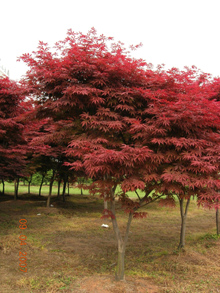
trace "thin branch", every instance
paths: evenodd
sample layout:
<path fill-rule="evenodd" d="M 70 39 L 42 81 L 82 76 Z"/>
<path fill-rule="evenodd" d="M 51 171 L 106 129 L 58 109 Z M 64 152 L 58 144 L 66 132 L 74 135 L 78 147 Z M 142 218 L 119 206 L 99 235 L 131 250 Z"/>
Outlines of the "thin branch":
<path fill-rule="evenodd" d="M 130 211 L 128 220 L 127 224 L 126 231 L 124 239 L 124 249 L 125 249 L 128 239 L 129 231 L 131 223 L 133 216 L 133 212 L 132 214 Z"/>
<path fill-rule="evenodd" d="M 117 187 L 117 184 L 115 184 L 112 189 L 113 196 L 115 193 L 115 191 Z"/>
<path fill-rule="evenodd" d="M 183 199 L 179 197 L 178 196 L 180 207 L 180 212 L 182 218 L 184 216 L 183 205 Z"/>
<path fill-rule="evenodd" d="M 120 135 L 124 144 L 127 144 L 122 132 L 120 132 Z"/>
<path fill-rule="evenodd" d="M 135 189 L 135 192 L 138 197 L 140 202 L 141 202 L 141 199 L 137 191 Z"/>
<path fill-rule="evenodd" d="M 113 228 L 116 235 L 117 241 L 121 241 L 122 243 L 122 238 L 118 225 L 116 217 L 115 206 L 115 200 L 114 198 L 111 202 L 110 200 L 110 204 L 112 215 L 115 217 L 111 219 L 112 221 Z"/>
<path fill-rule="evenodd" d="M 187 214 L 190 202 L 190 198 L 188 198 L 187 201 L 185 209 L 185 213 L 184 216 L 188 215 Z"/>
<path fill-rule="evenodd" d="M 179 198 L 180 208 L 181 217 L 186 217 L 187 215 L 188 210 L 190 202 L 190 198 L 188 198 L 186 203 L 185 210 L 184 209 L 184 200 L 183 198 Z"/>
<path fill-rule="evenodd" d="M 154 202 L 163 196 L 161 195 L 159 196 L 158 196 L 150 201 L 148 202 L 147 202 L 139 207 L 135 208 L 134 211 L 138 210 L 138 209 L 143 207 L 149 204 Z M 141 201 L 142 204 L 143 200 L 143 198 Z"/>

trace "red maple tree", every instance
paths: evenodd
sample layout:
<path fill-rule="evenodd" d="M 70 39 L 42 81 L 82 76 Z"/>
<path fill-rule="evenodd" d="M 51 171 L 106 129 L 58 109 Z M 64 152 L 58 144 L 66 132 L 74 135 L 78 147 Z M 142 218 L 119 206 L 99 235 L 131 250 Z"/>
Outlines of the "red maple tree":
<path fill-rule="evenodd" d="M 26 142 L 23 135 L 23 131 L 24 125 L 19 116 L 25 111 L 24 98 L 21 87 L 14 81 L 11 80 L 7 77 L 1 77 L 0 80 L 0 177 L 2 181 L 7 180 L 15 180 L 16 187 L 15 190 L 15 200 L 17 197 L 17 186 L 19 177 L 23 176 L 23 172 L 25 167 L 26 161 Z"/>
<path fill-rule="evenodd" d="M 58 180 L 59 186 L 62 180 L 63 182 L 63 201 L 65 201 L 65 193 L 66 185 L 68 181 L 69 173 L 69 168 L 64 165 L 64 162 L 68 160 L 65 155 L 64 151 L 67 146 L 66 139 L 67 132 L 59 131 L 61 127 L 50 118 L 39 118 L 37 108 L 34 108 L 26 114 L 25 120 L 27 123 L 24 132 L 25 137 L 28 144 L 29 165 L 27 165 L 26 170 L 27 174 L 30 176 L 32 172 L 40 172 L 42 175 L 42 180 L 46 176 L 47 172 L 52 171 L 52 174 L 50 180 L 49 195 L 48 193 L 47 205 L 49 208 L 51 197 L 53 184 L 55 180 Z M 60 191 L 59 187 L 58 189 L 58 194 Z"/>
<path fill-rule="evenodd" d="M 143 142 L 150 142 L 157 153 L 162 158 L 163 162 L 158 170 L 158 183 L 155 189 L 158 193 L 163 194 L 174 203 L 174 195 L 177 195 L 180 203 L 181 221 L 181 228 L 179 248 L 185 247 L 185 237 L 186 217 L 191 196 L 196 196 L 200 205 L 211 207 L 217 207 L 219 198 L 218 190 L 220 185 L 218 176 L 219 171 L 220 135 L 220 103 L 216 100 L 209 100 L 218 93 L 217 89 L 212 86 L 216 81 L 209 80 L 209 75 L 202 73 L 194 67 L 181 71 L 174 68 L 167 72 L 167 87 L 158 93 L 156 97 L 144 111 L 147 114 L 152 116 L 145 119 L 143 124 L 146 128 L 146 131 L 136 132 L 137 138 Z M 185 198 L 187 202 L 184 211 L 184 202 Z"/>
<path fill-rule="evenodd" d="M 25 82 L 29 90 L 36 98 L 36 117 L 52 119 L 53 137 L 58 144 L 65 139 L 65 153 L 70 161 L 65 163 L 75 172 L 81 172 L 86 177 L 93 178 L 94 182 L 90 187 L 92 192 L 99 192 L 101 196 L 110 201 L 110 209 L 105 211 L 104 215 L 111 217 L 118 244 L 118 265 L 116 275 L 117 279 L 124 279 L 124 258 L 130 224 L 133 217 L 144 217 L 145 213 L 136 210 L 160 198 L 162 204 L 174 204 L 176 194 L 180 201 L 182 220 L 182 229 L 180 246 L 184 245 L 184 231 L 186 214 L 183 210 L 183 202 L 185 198 L 189 202 L 191 195 L 197 195 L 200 203 L 215 203 L 218 197 L 216 191 L 219 186 L 217 175 L 219 171 L 219 103 L 209 98 L 213 93 L 207 76 L 193 68 L 180 72 L 176 68 L 167 72 L 160 68 L 153 70 L 145 61 L 131 58 L 121 43 L 114 44 L 111 39 L 103 36 L 97 36 L 93 28 L 87 35 L 70 31 L 63 42 L 58 42 L 52 52 L 46 44 L 40 43 L 38 50 L 31 55 L 25 54 L 20 58 L 30 66 Z M 117 196 L 122 206 L 129 216 L 124 239 L 118 227 L 115 209 L 115 203 Z M 127 191 L 136 191 L 137 200 L 130 199 L 127 195 Z M 116 194 L 117 185 L 121 186 L 122 191 Z M 142 190 L 145 194 L 141 197 L 138 190 Z"/>

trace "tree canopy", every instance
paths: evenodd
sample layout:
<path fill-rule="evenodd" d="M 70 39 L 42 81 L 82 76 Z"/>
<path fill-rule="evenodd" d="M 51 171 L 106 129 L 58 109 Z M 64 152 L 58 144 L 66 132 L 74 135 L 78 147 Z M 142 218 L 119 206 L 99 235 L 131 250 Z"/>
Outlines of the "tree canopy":
<path fill-rule="evenodd" d="M 22 93 L 22 89 L 16 82 L 12 81 L 7 77 L 1 77 L 0 80 L 0 178 L 3 180 L 13 179 L 19 177 L 23 175 L 23 170 L 25 166 L 26 162 L 25 160 L 26 156 L 26 142 L 24 138 L 23 133 L 24 125 L 22 121 L 19 117 L 25 110 L 24 100 L 24 96 Z"/>
<path fill-rule="evenodd" d="M 131 58 L 122 43 L 114 43 L 112 39 L 97 35 L 95 30 L 91 29 L 86 35 L 69 30 L 66 39 L 57 43 L 52 51 L 47 44 L 40 42 L 38 50 L 30 54 L 24 54 L 21 58 L 29 67 L 25 82 L 28 92 L 36 97 L 36 106 L 35 111 L 37 117 L 50 119 L 51 133 L 43 135 L 41 141 L 48 145 L 64 146 L 61 153 L 73 159 L 65 164 L 76 170 L 83 170 L 86 175 L 93 178 L 114 177 L 120 182 L 125 192 L 132 189 L 146 189 L 147 196 L 152 189 L 152 184 L 155 193 L 166 194 L 171 198 L 174 193 L 184 197 L 196 194 L 202 202 L 210 203 L 210 198 L 215 199 L 217 195 L 216 190 L 220 187 L 217 176 L 219 168 L 219 102 L 212 98 L 218 94 L 219 80 L 213 82 L 208 75 L 201 72 L 194 67 L 181 71 L 175 68 L 166 71 L 161 68 L 153 70 L 150 65 L 140 59 Z"/>
<path fill-rule="evenodd" d="M 166 71 L 160 66 L 154 70 L 151 65 L 140 59 L 134 59 L 122 43 L 114 43 L 112 38 L 97 35 L 95 30 L 91 29 L 86 35 L 69 30 L 65 40 L 56 43 L 52 50 L 47 44 L 40 42 L 37 50 L 31 54 L 25 54 L 20 58 L 30 67 L 23 82 L 27 94 L 35 98 L 35 107 L 31 116 L 46 123 L 29 143 L 36 147 L 40 145 L 45 151 L 44 155 L 52 157 L 63 166 L 68 166 L 73 173 L 92 178 L 94 182 L 90 188 L 111 202 L 107 215 L 111 217 L 118 242 L 120 263 L 123 259 L 132 217 L 144 217 L 143 213 L 136 211 L 142 206 L 159 199 L 161 204 L 175 204 L 175 195 L 179 198 L 183 219 L 185 219 L 187 210 L 183 213 L 183 199 L 189 201 L 191 196 L 197 196 L 199 204 L 206 206 L 218 206 L 220 185 L 219 180 L 220 126 L 219 79 L 214 80 L 194 67 L 180 71 L 175 68 Z M 122 239 L 117 223 L 114 204 L 117 195 L 124 210 L 129 213 L 129 218 L 125 238 Z M 129 191 L 136 191 L 137 200 L 132 200 L 125 194 Z M 123 263 L 118 269 L 118 279 L 123 278 Z M 115 194 L 117 184 L 121 186 L 122 192 Z M 140 197 L 137 190 L 143 190 L 144 196 Z"/>

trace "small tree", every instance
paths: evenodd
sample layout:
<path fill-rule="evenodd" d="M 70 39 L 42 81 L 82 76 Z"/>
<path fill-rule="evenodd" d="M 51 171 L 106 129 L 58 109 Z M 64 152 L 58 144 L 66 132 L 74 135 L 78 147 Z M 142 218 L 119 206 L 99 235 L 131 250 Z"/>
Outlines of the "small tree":
<path fill-rule="evenodd" d="M 25 163 L 26 153 L 26 142 L 23 135 L 23 130 L 24 126 L 20 116 L 24 113 L 25 109 L 23 106 L 23 101 L 24 97 L 20 86 L 16 82 L 9 80 L 9 78 L 4 78 L 0 77 L 0 176 L 1 180 L 16 179 L 15 198 L 17 200 L 17 188 L 18 178 L 23 176 L 23 172 L 26 162 Z"/>
<path fill-rule="evenodd" d="M 62 140 L 60 134 L 56 135 L 56 126 L 50 118 L 44 117 L 38 117 L 38 113 L 37 108 L 32 107 L 34 109 L 27 114 L 26 120 L 29 119 L 29 125 L 26 127 L 25 132 L 26 140 L 28 141 L 28 145 L 30 154 L 30 165 L 29 169 L 38 172 L 42 175 L 40 184 L 39 195 L 40 196 L 43 183 L 50 170 L 52 175 L 48 178 L 49 182 L 49 191 L 47 203 L 47 206 L 50 206 L 50 201 L 52 193 L 52 187 L 55 179 L 62 180 L 62 179 L 67 180 L 68 176 L 68 168 L 63 165 L 65 156 L 63 152 L 63 145 L 65 140 L 64 136 Z"/>
<path fill-rule="evenodd" d="M 219 196 L 217 192 L 219 184 L 218 176 L 219 168 L 219 156 L 220 134 L 219 130 L 220 108 L 220 103 L 215 100 L 209 100 L 214 93 L 211 86 L 212 82 L 206 74 L 202 73 L 193 67 L 181 72 L 174 68 L 167 72 L 167 80 L 166 87 L 159 91 L 157 97 L 153 100 L 148 108 L 144 110 L 146 114 L 151 115 L 144 123 L 147 131 L 137 135 L 146 141 L 150 138 L 150 134 L 154 132 L 151 143 L 157 146 L 157 152 L 163 158 L 163 162 L 159 179 L 158 192 L 166 195 L 173 201 L 173 194 L 177 195 L 180 203 L 181 221 L 181 228 L 179 248 L 185 247 L 185 239 L 186 219 L 191 196 L 196 196 L 198 200 L 198 204 L 208 205 L 209 207 L 218 200 Z M 186 205 L 184 211 L 184 202 L 186 199 Z"/>

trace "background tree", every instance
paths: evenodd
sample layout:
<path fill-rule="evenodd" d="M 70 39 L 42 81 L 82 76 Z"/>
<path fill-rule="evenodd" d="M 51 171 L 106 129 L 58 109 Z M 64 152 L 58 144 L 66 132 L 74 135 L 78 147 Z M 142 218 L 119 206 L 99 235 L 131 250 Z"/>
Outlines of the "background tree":
<path fill-rule="evenodd" d="M 214 80 L 210 83 L 207 85 L 207 89 L 204 89 L 207 91 L 212 94 L 209 94 L 209 99 L 211 100 L 215 100 L 219 102 L 220 102 L 220 78 L 214 78 Z M 215 206 L 216 212 L 216 230 L 218 236 L 219 234 L 219 203 L 219 199 L 217 199 L 217 205 Z M 218 192 L 220 192 L 219 190 Z"/>
<path fill-rule="evenodd" d="M 6 77 L 7 78 L 0 78 L 0 176 L 1 180 L 15 180 L 15 199 L 17 199 L 17 193 L 18 183 L 19 177 L 23 176 L 23 172 L 26 162 L 25 163 L 26 153 L 26 142 L 23 135 L 23 123 L 19 117 L 26 111 L 25 106 L 23 102 L 24 98 L 21 88 L 16 82 L 10 80 Z"/>
<path fill-rule="evenodd" d="M 208 76 L 194 68 L 188 68 L 184 71 L 179 71 L 175 68 L 167 72 L 168 75 L 166 87 L 159 91 L 157 96 L 143 112 L 153 116 L 144 120 L 144 124 L 146 131 L 137 132 L 137 136 L 146 142 L 150 140 L 158 154 L 163 158 L 163 163 L 161 166 L 160 176 L 158 177 L 159 183 L 156 188 L 158 193 L 166 194 L 170 200 L 174 202 L 174 194 L 178 196 L 181 214 L 181 230 L 179 248 L 184 247 L 185 243 L 185 232 L 187 212 L 191 196 L 197 196 L 199 204 L 211 206 L 216 206 L 219 195 L 217 192 L 219 185 L 218 175 L 219 169 L 219 152 L 220 140 L 219 123 L 220 103 L 215 100 L 210 101 L 210 96 L 214 95 L 211 89 L 212 80 L 210 81 Z M 149 137 L 152 131 L 154 132 L 153 138 Z M 187 200 L 186 205 L 184 211 L 184 200 Z"/>
<path fill-rule="evenodd" d="M 41 189 L 44 181 L 50 170 L 51 172 L 49 180 L 49 193 L 47 202 L 47 206 L 50 206 L 50 201 L 52 193 L 52 189 L 54 181 L 58 178 L 58 182 L 64 181 L 64 187 L 65 187 L 68 177 L 67 167 L 63 166 L 65 154 L 63 152 L 65 137 L 61 137 L 61 135 L 56 133 L 56 125 L 54 125 L 52 119 L 47 117 L 36 117 L 37 113 L 35 107 L 27 114 L 26 120 L 28 119 L 29 123 L 26 128 L 25 133 L 26 139 L 28 143 L 31 160 L 30 167 L 42 175 L 40 184 L 39 195 L 41 194 Z M 65 200 L 65 188 L 63 193 L 64 193 L 63 197 Z M 58 192 L 60 190 L 58 187 Z"/>

